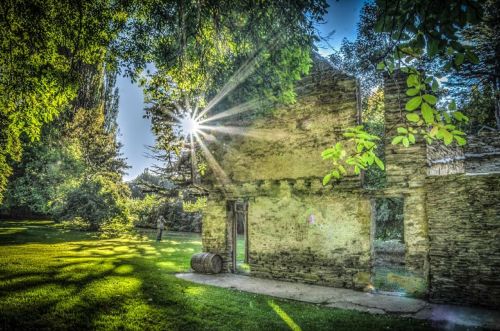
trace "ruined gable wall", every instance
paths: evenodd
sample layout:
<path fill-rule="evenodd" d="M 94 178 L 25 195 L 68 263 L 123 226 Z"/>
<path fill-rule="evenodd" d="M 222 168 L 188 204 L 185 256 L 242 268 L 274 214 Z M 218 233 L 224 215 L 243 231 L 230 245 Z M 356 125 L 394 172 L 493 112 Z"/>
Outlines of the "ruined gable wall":
<path fill-rule="evenodd" d="M 427 210 L 429 225 L 430 249 L 429 255 L 430 263 L 430 297 L 431 301 L 461 304 L 469 304 L 500 307 L 500 178 L 499 174 L 479 175 L 462 175 L 430 177 L 428 181 L 427 202 Z"/>
<path fill-rule="evenodd" d="M 341 140 L 343 131 L 346 127 L 356 125 L 358 119 L 357 102 L 357 85 L 355 79 L 334 71 L 323 63 L 316 63 L 310 75 L 304 78 L 297 86 L 297 103 L 276 110 L 272 115 L 252 121 L 247 131 L 247 136 L 219 138 L 225 143 L 214 154 L 231 181 L 223 186 L 224 195 L 212 196 L 203 221 L 203 245 L 205 251 L 217 252 L 223 256 L 226 271 L 230 270 L 230 227 L 224 210 L 225 200 L 241 197 L 249 198 L 249 259 L 252 275 L 263 277 L 355 288 L 362 288 L 370 282 L 370 245 L 371 211 L 370 200 L 362 195 L 360 176 L 351 176 L 336 185 L 333 191 L 331 186 L 323 187 L 321 180 L 331 166 L 321 158 L 321 152 L 335 142 Z M 313 214 L 315 219 L 314 224 L 308 224 L 308 219 Z M 255 139 L 258 135 L 267 139 Z"/>
<path fill-rule="evenodd" d="M 478 134 L 468 136 L 466 145 L 462 147 L 455 145 L 446 146 L 441 142 L 437 142 L 427 146 L 427 150 L 429 167 L 429 175 L 432 176 L 448 175 L 460 173 L 483 173 L 500 172 L 500 133 L 496 131 L 485 131 Z"/>
<path fill-rule="evenodd" d="M 357 101 L 357 83 L 355 79 L 335 71 L 321 60 L 316 62 L 310 74 L 297 83 L 295 104 L 280 107 L 271 114 L 245 122 L 244 113 L 240 122 L 236 116 L 212 125 L 239 126 L 245 135 L 228 135 L 218 132 L 211 132 L 220 142 L 211 145 L 217 160 L 230 180 L 235 183 L 251 182 L 261 180 L 271 180 L 309 178 L 322 178 L 330 169 L 330 164 L 322 160 L 320 153 L 334 142 L 342 140 L 343 130 L 347 127 L 356 125 L 358 120 Z"/>

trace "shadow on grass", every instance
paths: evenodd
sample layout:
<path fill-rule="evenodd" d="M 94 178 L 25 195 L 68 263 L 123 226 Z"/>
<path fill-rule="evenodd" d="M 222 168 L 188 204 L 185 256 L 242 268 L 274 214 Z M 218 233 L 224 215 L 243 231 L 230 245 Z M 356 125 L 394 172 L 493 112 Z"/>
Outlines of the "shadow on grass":
<path fill-rule="evenodd" d="M 313 305 L 274 299 L 275 306 L 269 306 L 269 297 L 193 284 L 176 278 L 172 273 L 188 271 L 191 254 L 201 251 L 200 235 L 168 234 L 162 243 L 153 242 L 153 233 L 148 240 L 119 239 L 111 240 L 90 239 L 85 234 L 62 232 L 49 224 L 38 227 L 32 224 L 15 223 L 15 227 L 26 227 L 25 232 L 0 235 L 0 330 L 72 329 L 141 330 L 289 330 L 290 321 L 303 330 L 429 330 L 429 325 L 422 322 L 323 308 Z M 14 240 L 17 244 L 6 244 L 4 240 Z"/>

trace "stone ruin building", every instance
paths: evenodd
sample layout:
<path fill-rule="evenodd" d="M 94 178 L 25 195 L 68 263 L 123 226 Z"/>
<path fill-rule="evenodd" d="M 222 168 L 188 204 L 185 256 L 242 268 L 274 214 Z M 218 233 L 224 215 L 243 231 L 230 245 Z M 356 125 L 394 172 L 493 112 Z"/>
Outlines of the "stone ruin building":
<path fill-rule="evenodd" d="M 237 124 L 248 129 L 246 135 L 219 135 L 217 144 L 209 145 L 222 169 L 216 169 L 208 181 L 210 192 L 202 223 L 203 251 L 219 254 L 223 259 L 223 272 L 247 272 L 252 276 L 363 290 L 384 282 L 392 284 L 394 291 L 439 302 L 499 307 L 500 303 L 500 140 L 498 132 L 486 132 L 469 138 L 469 144 L 463 149 L 419 142 L 407 148 L 389 143 L 400 120 L 400 105 L 405 105 L 405 78 L 402 73 L 384 80 L 386 185 L 380 189 L 364 188 L 362 175 L 352 175 L 332 185 L 322 186 L 322 178 L 330 169 L 330 163 L 321 159 L 321 152 L 342 138 L 343 129 L 360 123 L 360 105 L 359 88 L 356 79 L 331 67 L 329 62 L 316 56 L 312 71 L 296 85 L 297 103 L 277 109 L 270 115 L 252 120 L 242 120 Z M 403 240 L 401 247 L 393 251 L 398 268 L 378 272 L 375 243 L 377 203 L 385 199 L 392 199 L 400 203 Z M 237 237 L 245 240 L 238 246 Z M 246 268 L 238 268 L 239 262 Z"/>

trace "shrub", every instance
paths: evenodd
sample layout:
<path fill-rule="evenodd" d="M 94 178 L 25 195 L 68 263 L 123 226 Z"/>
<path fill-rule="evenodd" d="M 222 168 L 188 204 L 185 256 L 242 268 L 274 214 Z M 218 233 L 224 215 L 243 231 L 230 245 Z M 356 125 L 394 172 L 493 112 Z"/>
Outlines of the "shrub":
<path fill-rule="evenodd" d="M 147 227 L 154 226 L 157 218 L 160 214 L 160 210 L 162 205 L 166 203 L 164 200 L 154 195 L 149 194 L 142 199 L 131 199 L 129 202 L 130 209 L 133 219 L 133 225 L 140 227 Z"/>
<path fill-rule="evenodd" d="M 98 175 L 85 180 L 79 185 L 68 192 L 65 198 L 60 205 L 54 206 L 54 215 L 57 220 L 84 223 L 88 224 L 88 230 L 95 231 L 100 230 L 103 225 L 119 223 L 127 224 L 131 219 L 127 204 L 127 200 L 129 193 L 128 187 L 122 183 L 116 182 L 102 175 Z"/>

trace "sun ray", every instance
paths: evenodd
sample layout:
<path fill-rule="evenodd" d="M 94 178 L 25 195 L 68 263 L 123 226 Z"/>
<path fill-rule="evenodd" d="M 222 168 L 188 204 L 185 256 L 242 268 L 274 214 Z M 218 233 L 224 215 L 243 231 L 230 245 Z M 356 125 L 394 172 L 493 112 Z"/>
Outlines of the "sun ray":
<path fill-rule="evenodd" d="M 300 326 L 296 324 L 296 322 L 279 306 L 271 300 L 267 300 L 269 305 L 275 312 L 288 326 L 292 331 L 300 331 L 302 330 Z"/>
<path fill-rule="evenodd" d="M 286 132 L 280 130 L 274 129 L 262 129 L 248 128 L 229 126 L 217 126 L 199 125 L 200 129 L 224 133 L 231 135 L 239 135 L 262 140 L 275 141 L 284 139 L 288 136 Z"/>
<path fill-rule="evenodd" d="M 196 104 L 194 109 L 192 113 L 192 117 L 196 119 L 197 118 L 197 114 L 199 109 L 199 106 Z"/>
<path fill-rule="evenodd" d="M 244 63 L 229 79 L 216 96 L 211 100 L 208 103 L 204 110 L 198 115 L 197 119 L 200 119 L 216 105 L 220 101 L 229 93 L 242 83 L 256 68 L 257 62 L 259 57 L 257 53 L 256 55 L 251 58 Z"/>
<path fill-rule="evenodd" d="M 214 135 L 207 133 L 202 130 L 199 130 L 198 133 L 199 134 L 207 141 L 209 142 L 213 142 L 217 141 L 216 137 Z"/>
<path fill-rule="evenodd" d="M 213 170 L 217 180 L 224 186 L 230 184 L 230 180 L 225 172 L 216 160 L 212 153 L 210 152 L 197 133 L 195 133 L 195 137 L 205 157 L 209 165 Z"/>
<path fill-rule="evenodd" d="M 277 33 L 269 42 L 258 50 L 253 53 L 236 71 L 228 80 L 221 89 L 212 100 L 210 100 L 205 108 L 196 118 L 198 120 L 200 119 L 207 113 L 227 95 L 244 81 L 254 72 L 258 65 L 258 62 L 261 57 L 261 54 L 265 51 L 271 51 L 276 48 L 280 44 L 278 41 L 281 36 Z"/>
<path fill-rule="evenodd" d="M 164 108 L 161 108 L 161 112 L 164 114 L 168 115 L 175 119 L 175 120 L 180 121 L 183 119 L 172 111 L 168 110 Z"/>
<path fill-rule="evenodd" d="M 224 118 L 252 110 L 256 108 L 260 105 L 260 100 L 255 99 L 257 100 L 252 100 L 236 106 L 225 111 L 214 115 L 198 122 L 201 124 Z"/>

